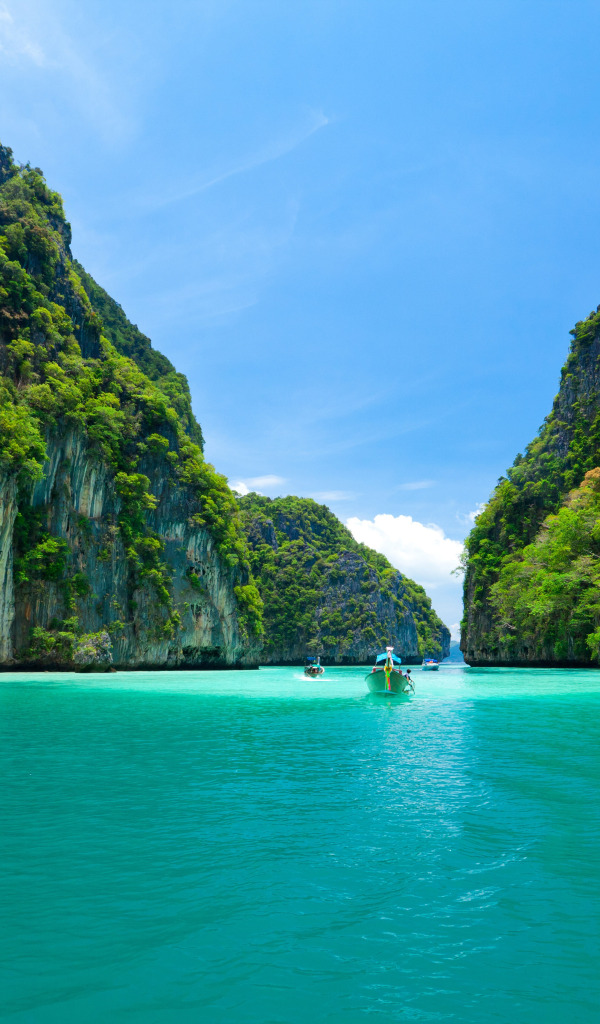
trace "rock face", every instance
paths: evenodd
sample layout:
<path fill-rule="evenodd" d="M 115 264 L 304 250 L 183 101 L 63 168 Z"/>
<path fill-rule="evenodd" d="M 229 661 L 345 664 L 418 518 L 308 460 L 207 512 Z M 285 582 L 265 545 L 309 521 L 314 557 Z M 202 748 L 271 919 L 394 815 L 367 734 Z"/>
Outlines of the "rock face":
<path fill-rule="evenodd" d="M 483 512 L 478 518 L 466 544 L 467 553 L 461 647 L 466 661 L 472 665 L 539 666 L 584 666 L 598 663 L 592 646 L 587 641 L 597 626 L 593 616 L 584 622 L 580 608 L 583 592 L 567 615 L 569 595 L 595 565 L 597 543 L 591 533 L 568 558 L 566 542 L 547 559 L 549 537 L 557 527 L 553 517 L 567 508 L 571 517 L 578 515 L 572 496 L 589 472 L 600 464 L 600 311 L 595 311 L 575 326 L 569 357 L 562 371 L 560 390 L 539 434 L 499 482 Z"/>
<path fill-rule="evenodd" d="M 321 598 L 314 612 L 314 631 L 319 641 L 314 647 L 319 647 L 327 661 L 339 664 L 368 664 L 385 645 L 391 644 L 406 664 L 416 664 L 422 661 L 416 624 L 409 607 L 400 608 L 396 602 L 402 603 L 407 596 L 400 572 L 390 581 L 386 590 L 382 590 L 376 573 L 358 553 L 349 551 L 343 553 L 325 566 Z M 275 664 L 302 664 L 307 654 L 307 638 L 298 630 L 295 639 L 290 644 L 268 645 L 265 662 Z M 375 626 L 362 627 L 353 625 L 353 614 L 360 599 L 365 601 L 368 618 Z M 344 635 L 341 640 L 334 636 L 331 643 L 332 617 L 334 621 L 338 618 L 342 619 Z"/>
<path fill-rule="evenodd" d="M 210 533 L 191 521 L 198 504 L 186 488 L 174 487 L 159 459 L 146 458 L 139 468 L 150 478 L 150 491 L 159 501 L 147 517 L 152 536 L 160 540 L 171 580 L 172 601 L 181 618 L 178 628 L 165 633 L 167 615 L 151 581 L 135 582 L 118 524 L 122 501 L 115 493 L 114 474 L 92 456 L 80 433 L 70 432 L 62 438 L 48 440 L 48 457 L 43 477 L 28 490 L 28 505 L 46 534 L 64 543 L 71 574 L 86 578 L 85 593 L 66 593 L 65 579 L 32 579 L 13 586 L 14 543 L 13 530 L 17 509 L 15 481 L 3 481 L 0 492 L 0 570 L 3 580 L 0 609 L 1 666 L 7 669 L 28 665 L 70 667 L 70 659 L 55 651 L 30 650 L 32 626 L 52 634 L 58 624 L 76 613 L 80 630 L 84 635 L 108 629 L 112 640 L 112 661 L 115 668 L 255 667 L 259 660 L 260 640 L 251 640 L 241 630 L 235 587 L 240 581 L 239 571 L 228 566 L 218 553 Z"/>
<path fill-rule="evenodd" d="M 94 660 L 120 668 L 256 667 L 261 644 L 260 598 L 251 578 L 247 546 L 236 502 L 224 479 L 203 458 L 201 429 L 193 416 L 187 382 L 126 317 L 121 309 L 71 258 L 69 229 L 59 195 L 49 190 L 39 170 L 15 165 L 10 150 L 0 145 L 0 670 L 25 667 L 92 668 Z"/>
<path fill-rule="evenodd" d="M 4 663 L 12 658 L 13 650 L 12 637 L 15 614 L 13 570 L 13 529 L 17 511 L 17 491 L 15 478 L 0 473 L 0 664 Z"/>
<path fill-rule="evenodd" d="M 307 653 L 320 653 L 329 664 L 369 664 L 386 644 L 391 644 L 406 664 L 420 663 L 425 653 L 445 658 L 449 652 L 450 633 L 435 614 L 423 590 L 392 567 L 383 556 L 358 543 L 327 507 L 310 500 L 290 497 L 273 500 L 250 494 L 240 501 L 251 550 L 252 569 L 264 602 L 265 637 L 263 662 L 274 664 L 302 664 Z"/>

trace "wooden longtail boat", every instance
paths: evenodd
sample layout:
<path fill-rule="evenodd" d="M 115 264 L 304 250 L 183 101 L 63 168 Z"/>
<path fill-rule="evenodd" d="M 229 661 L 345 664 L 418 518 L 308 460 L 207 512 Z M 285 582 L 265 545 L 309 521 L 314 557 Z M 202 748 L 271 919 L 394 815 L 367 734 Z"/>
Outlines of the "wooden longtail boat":
<path fill-rule="evenodd" d="M 408 696 L 413 690 L 412 682 L 406 679 L 401 670 L 401 659 L 393 654 L 393 647 L 386 647 L 386 652 L 378 655 L 374 668 L 364 677 L 371 693 L 387 696 Z"/>

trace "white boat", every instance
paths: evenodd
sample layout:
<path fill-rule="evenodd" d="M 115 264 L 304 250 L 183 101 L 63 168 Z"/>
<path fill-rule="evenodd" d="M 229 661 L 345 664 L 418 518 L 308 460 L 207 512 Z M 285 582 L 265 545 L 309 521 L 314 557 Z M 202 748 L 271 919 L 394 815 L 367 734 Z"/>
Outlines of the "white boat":
<path fill-rule="evenodd" d="M 422 669 L 424 671 L 437 671 L 439 668 L 439 663 L 436 659 L 427 658 L 423 660 Z"/>
<path fill-rule="evenodd" d="M 371 693 L 387 696 L 408 696 L 415 689 L 410 679 L 404 676 L 400 667 L 402 659 L 393 654 L 393 647 L 386 647 L 386 651 L 377 656 L 375 665 L 365 677 L 369 689 Z"/>

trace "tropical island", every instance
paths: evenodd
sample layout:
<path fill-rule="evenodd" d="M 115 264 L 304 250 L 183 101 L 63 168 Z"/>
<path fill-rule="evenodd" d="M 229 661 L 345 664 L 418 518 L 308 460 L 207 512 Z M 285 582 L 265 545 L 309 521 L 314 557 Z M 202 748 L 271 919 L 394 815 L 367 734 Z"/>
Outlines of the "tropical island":
<path fill-rule="evenodd" d="M 0 668 L 160 668 L 255 667 L 260 662 L 295 663 L 317 648 L 338 664 L 369 661 L 385 642 L 393 642 L 408 663 L 448 654 L 450 636 L 423 589 L 392 567 L 385 557 L 356 542 L 330 510 L 309 500 L 290 497 L 272 501 L 255 494 L 239 499 L 204 457 L 203 433 L 192 411 L 188 382 L 128 318 L 120 307 L 71 256 L 71 232 L 59 194 L 49 189 L 40 169 L 16 164 L 9 148 L 0 147 Z"/>

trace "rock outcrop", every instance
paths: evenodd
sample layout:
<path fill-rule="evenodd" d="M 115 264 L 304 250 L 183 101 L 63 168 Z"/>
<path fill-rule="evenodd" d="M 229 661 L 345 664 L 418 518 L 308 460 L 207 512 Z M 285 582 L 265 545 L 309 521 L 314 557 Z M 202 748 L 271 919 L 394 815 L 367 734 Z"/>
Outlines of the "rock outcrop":
<path fill-rule="evenodd" d="M 15 477 L 0 473 L 0 664 L 9 662 L 13 655 L 13 629 L 15 618 L 13 567 L 13 529 L 17 511 L 17 490 Z"/>
<path fill-rule="evenodd" d="M 572 330 L 573 339 L 552 411 L 524 455 L 518 455 L 506 478 L 501 478 L 484 511 L 480 514 L 466 543 L 467 550 L 461 647 L 466 661 L 472 665 L 541 666 L 584 666 L 598 663 L 594 637 L 599 624 L 590 595 L 596 586 L 593 579 L 598 554 L 594 523 L 586 536 L 578 536 L 577 546 L 571 541 L 582 515 L 589 519 L 590 487 L 582 498 L 577 491 L 585 476 L 600 465 L 600 307 Z M 574 529 L 559 540 L 556 533 L 570 518 Z"/>
<path fill-rule="evenodd" d="M 383 556 L 358 543 L 327 507 L 308 499 L 289 497 L 273 500 L 252 493 L 239 501 L 251 550 L 252 570 L 264 603 L 265 632 L 263 662 L 274 664 L 301 664 L 307 653 L 321 653 L 329 664 L 368 664 L 387 644 L 391 644 L 406 664 L 421 663 L 424 654 L 447 657 L 451 634 L 431 609 L 431 604 L 422 588 L 393 568 Z"/>
<path fill-rule="evenodd" d="M 112 664 L 119 668 L 250 667 L 258 664 L 261 641 L 260 599 L 251 578 L 247 546 L 235 499 L 225 480 L 203 458 L 201 430 L 192 413 L 187 382 L 126 317 L 120 307 L 71 259 L 70 232 L 59 195 L 49 190 L 39 170 L 15 165 L 10 150 L 0 146 L 0 670 L 32 666 L 67 668 Z"/>
<path fill-rule="evenodd" d="M 151 537 L 159 542 L 169 578 L 169 603 L 159 600 L 154 579 L 135 578 L 119 525 L 124 500 L 115 492 L 114 475 L 92 455 L 79 432 L 69 431 L 61 438 L 49 438 L 44 475 L 21 496 L 20 511 L 34 515 L 37 530 L 63 544 L 65 570 L 52 579 L 48 558 L 40 573 L 13 584 L 15 549 L 13 529 L 17 512 L 17 489 L 14 481 L 4 481 L 0 491 L 0 571 L 4 582 L 0 607 L 1 666 L 8 669 L 25 665 L 70 667 L 69 651 L 60 646 L 61 624 L 76 616 L 79 633 L 86 635 L 108 630 L 112 643 L 112 664 L 117 668 L 255 667 L 258 662 L 260 641 L 242 632 L 235 588 L 241 581 L 239 570 L 228 565 L 218 552 L 210 531 L 193 523 L 198 504 L 186 488 L 174 486 L 159 458 L 145 458 L 138 467 L 149 479 L 149 491 L 157 500 L 156 507 L 148 511 L 147 525 Z M 179 620 L 170 624 L 173 608 Z M 27 546 L 16 557 L 27 555 Z M 48 649 L 43 643 L 57 641 Z"/>

